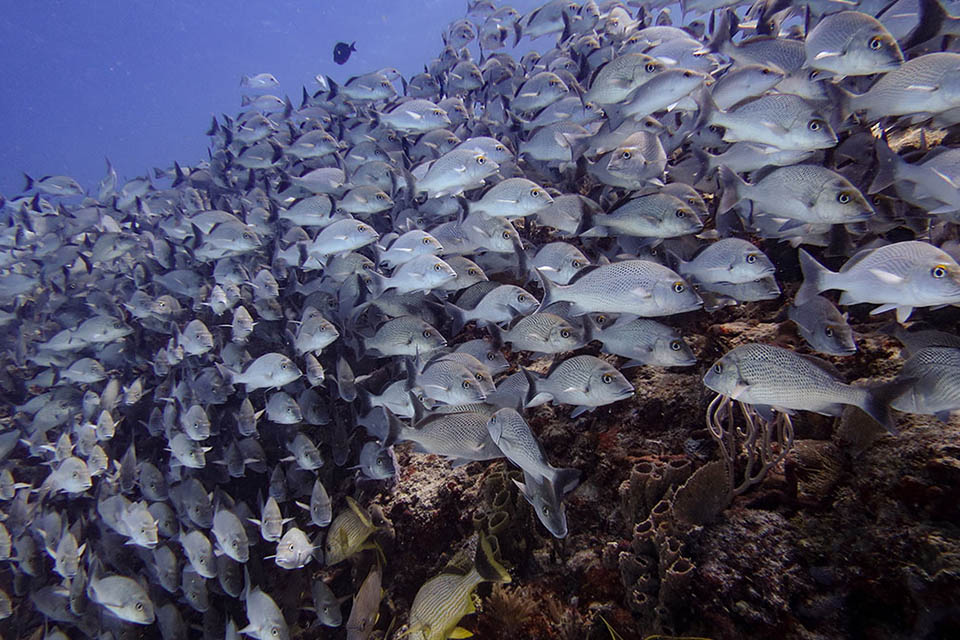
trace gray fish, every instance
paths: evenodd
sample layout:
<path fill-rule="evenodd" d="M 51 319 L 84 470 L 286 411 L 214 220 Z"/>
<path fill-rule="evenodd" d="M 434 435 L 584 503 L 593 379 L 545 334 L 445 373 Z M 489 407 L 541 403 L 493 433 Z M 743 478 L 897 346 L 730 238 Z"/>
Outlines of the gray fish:
<path fill-rule="evenodd" d="M 321 527 L 325 527 L 329 525 L 332 519 L 332 504 L 324 486 L 318 477 L 313 486 L 309 506 L 297 501 L 297 505 L 309 511 L 312 523 L 316 526 Z"/>
<path fill-rule="evenodd" d="M 542 447 L 521 414 L 511 408 L 503 408 L 494 413 L 487 422 L 487 427 L 493 441 L 510 461 L 520 467 L 526 475 L 542 479 L 555 486 L 566 486 L 577 483 L 580 475 L 579 469 L 561 469 L 551 466 Z"/>
<path fill-rule="evenodd" d="M 740 346 L 728 352 L 713 365 L 704 377 L 704 384 L 713 391 L 750 405 L 769 416 L 773 409 L 787 412 L 803 410 L 834 416 L 840 415 L 844 404 L 858 407 L 890 431 L 895 433 L 895 423 L 889 412 L 890 394 L 899 387 L 855 387 L 842 382 L 828 363 L 813 357 L 805 357 L 786 349 L 769 345 L 752 343 Z"/>
<path fill-rule="evenodd" d="M 855 11 L 842 11 L 824 17 L 809 32 L 804 40 L 805 60 L 806 66 L 830 72 L 839 77 L 868 75 L 891 71 L 903 64 L 904 58 L 897 42 L 880 21 L 868 14 Z"/>
<path fill-rule="evenodd" d="M 304 532 L 295 527 L 291 527 L 277 543 L 275 558 L 276 565 L 287 570 L 299 569 L 305 566 L 313 558 L 314 546 L 309 540 Z"/>
<path fill-rule="evenodd" d="M 589 331 L 587 337 L 591 340 L 599 340 L 602 344 L 602 351 L 631 359 L 622 366 L 625 368 L 642 365 L 665 366 L 690 366 L 696 363 L 695 357 L 677 329 L 672 328 L 651 319 L 622 315 L 614 323 L 601 329 L 590 316 L 585 316 Z"/>
<path fill-rule="evenodd" d="M 713 283 L 717 282 L 734 283 L 747 283 L 774 274 L 776 268 L 766 255 L 750 242 L 737 238 L 725 238 L 707 246 L 688 262 L 678 259 L 677 271 L 685 277 L 700 283 Z"/>
<path fill-rule="evenodd" d="M 565 319 L 552 313 L 538 312 L 520 319 L 507 331 L 501 330 L 494 324 L 489 324 L 488 328 L 498 344 L 510 343 L 513 349 L 548 354 L 555 354 L 574 350 L 583 345 L 583 332 Z"/>
<path fill-rule="evenodd" d="M 398 442 L 414 442 L 414 451 L 444 456 L 449 459 L 452 465 L 457 466 L 476 460 L 488 460 L 503 457 L 502 453 L 490 437 L 486 425 L 489 415 L 485 413 L 468 411 L 453 413 L 432 413 L 421 418 L 411 427 L 406 426 L 389 413 L 388 417 L 391 421 L 391 438 Z"/>
<path fill-rule="evenodd" d="M 569 358 L 555 365 L 545 376 L 541 377 L 525 369 L 530 386 L 529 398 L 525 405 L 529 408 L 551 401 L 561 404 L 577 405 L 570 417 L 575 418 L 585 412 L 633 396 L 634 386 L 610 364 L 593 356 L 581 355 Z"/>
<path fill-rule="evenodd" d="M 950 419 L 951 412 L 960 408 L 960 349 L 952 347 L 940 347 L 932 346 L 918 349 L 909 357 L 896 379 L 907 384 L 907 388 L 891 402 L 892 408 L 909 413 L 932 415 L 945 422 Z"/>
<path fill-rule="evenodd" d="M 402 316 L 397 318 L 390 319 L 379 327 L 374 335 L 363 339 L 365 354 L 381 358 L 396 356 L 415 356 L 419 354 L 427 354 L 446 345 L 446 341 L 440 333 L 433 327 L 419 318 L 412 316 Z"/>
<path fill-rule="evenodd" d="M 272 598 L 258 587 L 254 587 L 251 591 L 249 584 L 245 587 L 245 597 L 246 615 L 248 619 L 248 623 L 244 628 L 240 629 L 240 633 L 246 634 L 259 640 L 289 640 L 290 635 L 288 627 L 281 611 Z"/>
<path fill-rule="evenodd" d="M 793 94 L 767 94 L 726 111 L 718 111 L 707 93 L 701 93 L 701 121 L 724 128 L 724 141 L 731 142 L 739 141 L 760 143 L 784 150 L 806 151 L 830 148 L 837 144 L 837 137 L 824 115 L 801 97 Z"/>
<path fill-rule="evenodd" d="M 303 421 L 303 414 L 296 400 L 283 391 L 272 393 L 267 400 L 266 409 L 267 418 L 272 422 L 279 424 L 297 424 Z"/>
<path fill-rule="evenodd" d="M 371 441 L 364 444 L 360 452 L 357 466 L 366 477 L 375 480 L 383 480 L 391 478 L 397 478 L 398 470 L 398 463 L 392 446 L 386 446 L 375 441 Z"/>
<path fill-rule="evenodd" d="M 556 284 L 565 285 L 569 283 L 571 279 L 583 269 L 590 265 L 590 261 L 579 249 L 568 243 L 560 242 L 553 242 L 542 245 L 530 262 L 531 267 Z"/>
<path fill-rule="evenodd" d="M 565 507 L 563 500 L 567 494 L 575 489 L 579 478 L 571 474 L 565 478 L 571 481 L 565 486 L 555 486 L 543 477 L 530 475 L 524 471 L 524 482 L 513 480 L 523 496 L 532 507 L 541 523 L 554 537 L 561 539 L 567 537 L 568 529 Z"/>
<path fill-rule="evenodd" d="M 821 292 L 832 289 L 843 290 L 840 305 L 867 303 L 881 304 L 870 311 L 872 315 L 895 309 L 898 322 L 903 323 L 908 319 L 915 307 L 934 306 L 960 302 L 960 267 L 950 255 L 934 246 L 921 241 L 905 241 L 859 252 L 845 264 L 839 272 L 833 272 L 823 267 L 803 249 L 799 253 L 804 280 L 795 298 L 795 304 L 802 305 Z"/>
<path fill-rule="evenodd" d="M 545 291 L 539 310 L 544 310 L 552 304 L 563 301 L 571 302 L 571 312 L 575 315 L 598 312 L 605 313 L 628 313 L 644 317 L 669 315 L 699 308 L 703 304 L 697 294 L 673 271 L 656 263 L 640 260 L 627 260 L 597 267 L 584 273 L 567 286 L 554 285 L 544 278 L 540 278 Z"/>
<path fill-rule="evenodd" d="M 860 192 L 850 181 L 833 171 L 814 165 L 802 164 L 774 169 L 754 185 L 747 184 L 726 167 L 720 167 L 720 175 L 724 190 L 719 211 L 725 212 L 744 199 L 750 200 L 767 214 L 812 223 L 834 223 L 845 224 L 863 220 L 873 215 L 873 209 Z"/>
<path fill-rule="evenodd" d="M 661 193 L 653 193 L 631 199 L 609 214 L 592 216 L 591 221 L 595 226 L 582 232 L 580 237 L 602 237 L 612 235 L 625 235 L 649 238 L 670 238 L 699 232 L 704 227 L 696 212 L 683 201 L 672 195 Z"/>
<path fill-rule="evenodd" d="M 353 599 L 350 614 L 345 626 L 348 640 L 366 640 L 370 637 L 379 618 L 379 608 L 383 593 L 381 586 L 382 576 L 381 569 L 375 565 L 361 584 Z"/>
<path fill-rule="evenodd" d="M 246 532 L 240 520 L 233 512 L 228 509 L 220 507 L 213 518 L 212 531 L 216 540 L 218 550 L 239 563 L 246 563 L 249 558 L 249 545 Z"/>
<path fill-rule="evenodd" d="M 207 537 L 199 530 L 195 529 L 186 533 L 180 532 L 179 540 L 189 563 L 200 576 L 207 578 L 216 578 L 216 570 L 212 545 Z"/>
<path fill-rule="evenodd" d="M 788 310 L 788 317 L 796 324 L 798 331 L 813 350 L 830 355 L 843 356 L 852 355 L 857 350 L 852 331 L 845 315 L 841 315 L 833 303 L 821 296 L 816 296 L 801 306 L 791 305 Z"/>
<path fill-rule="evenodd" d="M 489 216 L 514 218 L 527 216 L 551 204 L 554 200 L 544 189 L 535 183 L 524 178 L 508 178 L 488 190 L 479 201 L 470 203 L 469 208 L 471 212 L 481 212 Z"/>
<path fill-rule="evenodd" d="M 866 118 L 872 122 L 887 116 L 917 114 L 934 115 L 960 107 L 960 84 L 956 83 L 957 71 L 960 67 L 960 54 L 949 52 L 937 52 L 916 57 L 885 74 L 865 93 L 856 95 L 839 90 L 844 101 L 844 112 L 866 111 Z"/>
<path fill-rule="evenodd" d="M 665 65 L 654 58 L 640 53 L 632 53 L 616 57 L 600 69 L 595 76 L 587 93 L 584 97 L 585 101 L 596 103 L 602 106 L 619 103 L 626 100 L 640 87 L 651 80 L 665 69 Z"/>
<path fill-rule="evenodd" d="M 102 606 L 108 611 L 122 620 L 142 625 L 152 624 L 155 620 L 154 606 L 143 587 L 133 579 L 119 575 L 110 575 L 103 577 L 93 574 L 90 579 L 87 592 L 92 601 Z"/>
<path fill-rule="evenodd" d="M 483 185 L 485 179 L 498 171 L 499 165 L 487 157 L 484 153 L 464 148 L 457 148 L 444 155 L 430 165 L 416 181 L 416 192 L 426 192 L 428 198 L 435 198 L 450 195 L 458 195 L 467 189 Z M 414 176 L 418 175 L 415 169 Z"/>
<path fill-rule="evenodd" d="M 281 353 L 269 353 L 259 357 L 241 373 L 236 372 L 223 367 L 219 367 L 223 376 L 233 384 L 244 384 L 247 392 L 262 388 L 280 388 L 298 379 L 302 374 L 290 358 Z"/>
<path fill-rule="evenodd" d="M 512 321 L 517 315 L 525 315 L 534 311 L 537 307 L 537 301 L 535 297 L 524 289 L 516 286 L 503 284 L 490 291 L 471 309 L 463 309 L 450 303 L 446 303 L 445 307 L 453 320 L 455 333 L 459 333 L 464 324 L 473 320 L 488 323 L 500 323 Z"/>
<path fill-rule="evenodd" d="M 319 622 L 324 626 L 335 628 L 342 624 L 342 613 L 340 609 L 340 599 L 338 599 L 330 588 L 322 579 L 317 578 L 313 581 L 311 591 L 314 607 Z"/>

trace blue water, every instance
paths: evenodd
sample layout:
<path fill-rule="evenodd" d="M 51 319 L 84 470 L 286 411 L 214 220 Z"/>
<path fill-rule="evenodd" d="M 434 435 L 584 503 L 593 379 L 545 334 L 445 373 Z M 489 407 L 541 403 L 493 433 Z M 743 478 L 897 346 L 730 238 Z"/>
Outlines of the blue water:
<path fill-rule="evenodd" d="M 465 16 L 466 4 L 464 0 L 190 0 L 0 0 L 0 37 L 3 75 L 0 109 L 0 194 L 10 197 L 22 192 L 24 171 L 32 176 L 63 174 L 72 176 L 89 189 L 104 175 L 107 156 L 123 181 L 171 165 L 175 159 L 185 166 L 206 159 L 206 132 L 213 114 L 235 114 L 240 108 L 240 77 L 268 71 L 282 83 L 275 93 L 288 96 L 299 105 L 302 85 L 315 92 L 314 76 L 320 72 L 338 81 L 384 67 L 396 67 L 406 78 L 416 73 L 442 50 L 441 34 L 448 24 Z M 338 40 L 357 41 L 357 50 L 343 67 L 333 63 L 332 50 Z M 522 13 L 537 4 L 529 0 L 511 3 Z M 553 38 L 543 38 L 537 45 L 552 47 Z"/>

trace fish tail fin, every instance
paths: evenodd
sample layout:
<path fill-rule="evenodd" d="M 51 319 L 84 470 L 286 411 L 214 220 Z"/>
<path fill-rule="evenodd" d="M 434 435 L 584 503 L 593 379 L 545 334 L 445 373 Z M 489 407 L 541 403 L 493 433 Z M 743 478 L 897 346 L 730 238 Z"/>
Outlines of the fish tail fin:
<path fill-rule="evenodd" d="M 799 260 L 801 269 L 804 279 L 794 298 L 794 304 L 799 305 L 805 304 L 811 300 L 822 291 L 826 289 L 823 282 L 824 276 L 833 272 L 822 266 L 819 262 L 803 249 L 799 249 Z"/>
<path fill-rule="evenodd" d="M 25 179 L 25 183 L 24 192 L 29 191 L 33 189 L 34 184 L 35 180 L 24 172 L 23 175 Z"/>
<path fill-rule="evenodd" d="M 866 388 L 863 403 L 857 406 L 892 434 L 898 434 L 896 420 L 891 411 L 890 404 L 895 399 L 914 383 L 915 379 L 900 379 L 872 386 Z"/>
<path fill-rule="evenodd" d="M 466 319 L 464 310 L 449 302 L 444 302 L 444 308 L 450 316 L 452 321 L 452 328 L 454 336 L 460 332 L 467 321 Z"/>
<path fill-rule="evenodd" d="M 835 130 L 852 115 L 855 109 L 853 102 L 857 95 L 832 82 L 822 82 L 821 84 L 827 92 L 828 97 L 831 101 L 838 108 L 834 110 L 835 115 L 831 120 L 831 125 Z"/>
<path fill-rule="evenodd" d="M 493 341 L 493 345 L 496 349 L 500 349 L 504 345 L 503 330 L 495 323 L 490 323 L 486 325 Z"/>
<path fill-rule="evenodd" d="M 537 310 L 537 312 L 542 312 L 552 304 L 557 301 L 557 294 L 559 290 L 559 286 L 550 281 L 541 271 L 537 270 L 536 272 L 540 280 L 541 286 L 544 292 L 540 305 Z"/>
<path fill-rule="evenodd" d="M 249 81 L 249 76 L 248 76 L 244 74 L 241 75 L 240 86 L 242 87 L 246 85 Z"/>
<path fill-rule="evenodd" d="M 898 170 L 903 161 L 890 147 L 885 132 L 876 142 L 875 146 L 878 169 L 876 174 L 868 190 L 869 194 L 877 193 L 885 189 L 895 183 Z"/>
<path fill-rule="evenodd" d="M 367 274 L 371 279 L 369 286 L 371 296 L 375 298 L 381 296 L 388 287 L 389 283 L 387 278 L 381 274 L 373 270 L 369 270 Z"/>
<path fill-rule="evenodd" d="M 719 177 L 723 188 L 723 192 L 718 212 L 722 214 L 727 212 L 739 203 L 742 199 L 740 193 L 740 189 L 749 185 L 726 165 L 719 166 Z"/>
<path fill-rule="evenodd" d="M 355 51 L 357 50 L 355 46 L 356 42 L 357 41 L 353 41 L 350 45 L 350 51 L 354 52 Z"/>
<path fill-rule="evenodd" d="M 558 496 L 561 500 L 575 489 L 580 484 L 581 470 L 573 468 L 557 468 L 551 482 Z"/>
<path fill-rule="evenodd" d="M 494 551 L 489 538 L 481 533 L 477 547 L 475 558 L 475 564 L 478 574 L 486 581 L 504 583 L 511 583 L 511 578 L 508 572 L 496 558 Z"/>
<path fill-rule="evenodd" d="M 327 75 L 327 81 L 329 88 L 329 92 L 327 96 L 326 95 L 326 100 L 333 100 L 336 95 L 340 92 L 340 88 L 338 84 L 331 78 Z"/>
<path fill-rule="evenodd" d="M 692 150 L 694 157 L 698 164 L 697 175 L 699 179 L 705 179 L 712 173 L 715 168 L 711 166 L 711 160 L 712 156 L 706 150 L 699 147 L 694 147 Z"/>
<path fill-rule="evenodd" d="M 735 14 L 729 9 L 722 12 L 719 22 L 717 22 L 711 38 L 699 52 L 708 53 L 719 53 L 724 43 L 729 42 L 740 26 L 735 15 Z"/>
<path fill-rule="evenodd" d="M 698 130 L 707 126 L 714 114 L 721 111 L 714 100 L 709 90 L 703 84 L 692 94 L 698 109 L 698 114 L 692 130 Z"/>

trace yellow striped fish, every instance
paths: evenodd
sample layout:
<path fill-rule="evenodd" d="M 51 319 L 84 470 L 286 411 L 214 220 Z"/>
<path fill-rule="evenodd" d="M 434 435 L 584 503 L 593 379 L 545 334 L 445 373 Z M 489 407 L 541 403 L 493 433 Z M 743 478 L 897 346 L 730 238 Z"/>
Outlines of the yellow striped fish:
<path fill-rule="evenodd" d="M 326 540 L 326 562 L 329 567 L 342 561 L 364 549 L 374 548 L 374 544 L 368 544 L 367 539 L 376 529 L 369 516 L 349 495 L 346 499 L 349 508 L 340 512 L 332 522 Z"/>
<path fill-rule="evenodd" d="M 412 604 L 408 629 L 404 634 L 418 640 L 443 640 L 447 638 L 466 638 L 473 635 L 470 631 L 457 626 L 462 617 L 475 611 L 472 594 L 479 584 L 486 581 L 508 583 L 512 580 L 505 568 L 495 559 L 488 539 L 481 536 L 477 549 L 473 567 L 465 574 L 443 573 L 429 580 L 420 588 Z"/>

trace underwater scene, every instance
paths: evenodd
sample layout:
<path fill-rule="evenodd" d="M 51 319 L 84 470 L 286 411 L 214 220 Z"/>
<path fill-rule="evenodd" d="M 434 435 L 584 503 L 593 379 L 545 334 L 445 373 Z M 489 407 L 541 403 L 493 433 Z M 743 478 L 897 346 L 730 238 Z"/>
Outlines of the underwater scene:
<path fill-rule="evenodd" d="M 0 639 L 188 639 L 795 640 L 960 638 L 960 2 L 936 0 L 467 1 L 209 4 L 50 2 L 7 7 L 0 34 L 11 46 L 0 183 Z M 105 67 L 94 61 L 121 39 L 129 50 Z"/>

